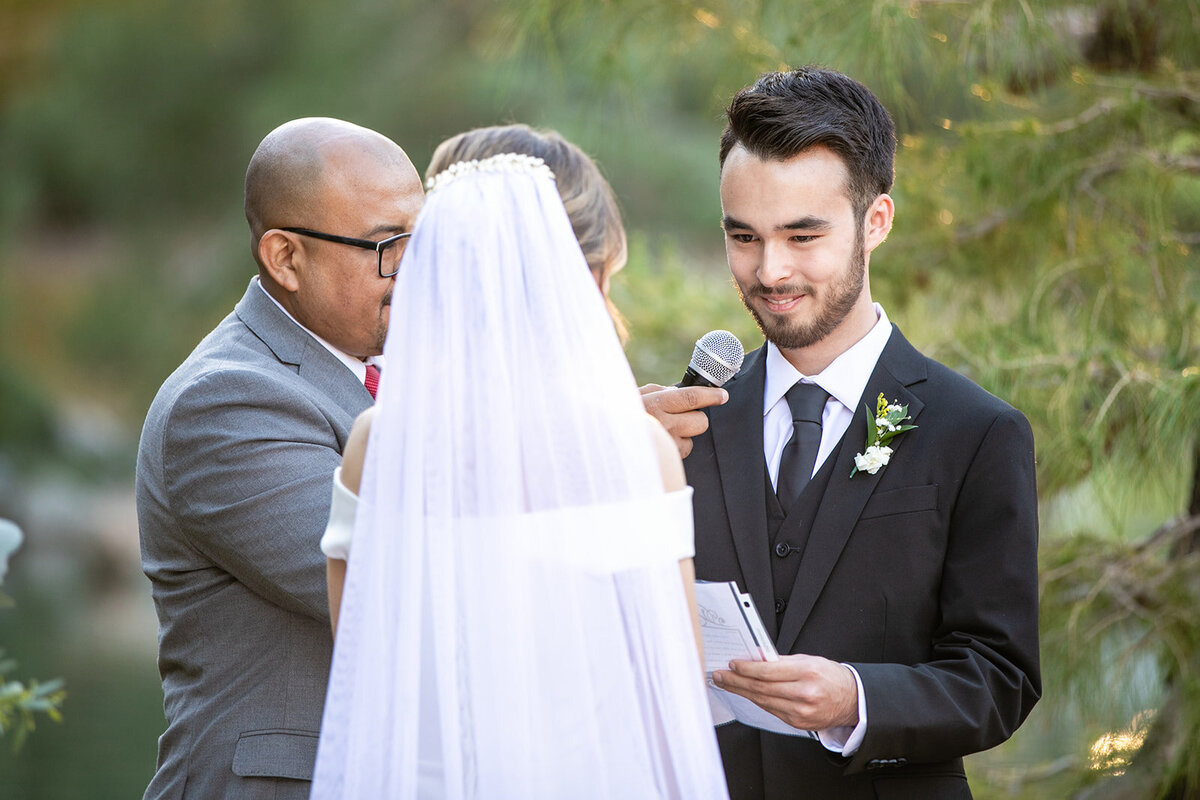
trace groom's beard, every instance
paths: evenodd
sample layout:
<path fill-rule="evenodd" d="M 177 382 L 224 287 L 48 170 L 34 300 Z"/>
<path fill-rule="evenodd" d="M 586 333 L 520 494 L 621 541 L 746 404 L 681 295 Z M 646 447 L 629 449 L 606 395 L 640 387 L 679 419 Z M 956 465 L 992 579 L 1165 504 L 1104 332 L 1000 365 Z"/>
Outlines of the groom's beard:
<path fill-rule="evenodd" d="M 754 318 L 765 338 L 783 350 L 806 348 L 823 340 L 837 328 L 853 308 L 863 291 L 865 280 L 865 256 L 863 248 L 863 232 L 858 230 L 852 256 L 845 271 L 819 294 L 812 285 L 804 284 L 790 284 L 767 288 L 757 281 L 749 287 L 738 286 L 739 294 L 745 307 Z M 760 314 L 750 300 L 755 297 L 767 297 L 775 295 L 805 294 L 817 301 L 815 313 L 807 319 L 792 319 Z"/>

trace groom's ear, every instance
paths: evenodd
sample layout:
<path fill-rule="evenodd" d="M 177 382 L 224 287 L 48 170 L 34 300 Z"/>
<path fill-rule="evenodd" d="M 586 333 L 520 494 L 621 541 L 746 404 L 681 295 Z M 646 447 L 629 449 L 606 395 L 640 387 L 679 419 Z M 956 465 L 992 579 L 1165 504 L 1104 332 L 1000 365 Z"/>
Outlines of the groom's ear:
<path fill-rule="evenodd" d="M 296 292 L 299 288 L 299 281 L 297 273 L 297 261 L 303 258 L 303 249 L 296 235 L 277 229 L 270 229 L 263 234 L 258 243 L 259 263 L 275 283 L 288 292 Z"/>
<path fill-rule="evenodd" d="M 877 196 L 868 209 L 863 222 L 863 240 L 865 253 L 869 253 L 885 241 L 892 228 L 895 210 L 893 199 L 885 193 Z"/>

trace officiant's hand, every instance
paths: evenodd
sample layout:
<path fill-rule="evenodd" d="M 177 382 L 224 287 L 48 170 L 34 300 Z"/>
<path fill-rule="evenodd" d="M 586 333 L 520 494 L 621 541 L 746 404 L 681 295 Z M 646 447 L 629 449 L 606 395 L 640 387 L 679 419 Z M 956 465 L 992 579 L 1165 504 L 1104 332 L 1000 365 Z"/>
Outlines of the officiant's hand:
<path fill-rule="evenodd" d="M 730 662 L 731 670 L 713 671 L 713 681 L 720 688 L 745 697 L 795 728 L 816 731 L 821 731 L 844 726 L 853 727 L 858 721 L 857 684 L 852 671 L 841 664 L 821 657 L 806 655 L 785 655 L 773 662 L 744 661 L 738 660 Z"/>
<path fill-rule="evenodd" d="M 728 393 L 723 389 L 704 386 L 674 387 L 665 387 L 655 384 L 648 384 L 639 388 L 646 411 L 656 418 L 673 438 L 682 458 L 686 458 L 692 448 L 691 438 L 701 434 L 708 429 L 708 417 L 699 409 L 722 404 L 728 400 Z"/>

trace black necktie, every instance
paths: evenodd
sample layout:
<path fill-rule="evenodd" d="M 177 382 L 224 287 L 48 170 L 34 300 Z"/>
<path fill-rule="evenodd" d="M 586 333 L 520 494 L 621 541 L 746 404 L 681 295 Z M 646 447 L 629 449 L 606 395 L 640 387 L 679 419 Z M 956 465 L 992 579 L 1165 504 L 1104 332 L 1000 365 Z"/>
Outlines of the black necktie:
<path fill-rule="evenodd" d="M 782 452 L 776 484 L 776 492 L 783 509 L 788 510 L 799 496 L 811 478 L 821 440 L 821 420 L 828 393 L 816 384 L 797 382 L 785 395 L 793 417 L 793 433 Z"/>

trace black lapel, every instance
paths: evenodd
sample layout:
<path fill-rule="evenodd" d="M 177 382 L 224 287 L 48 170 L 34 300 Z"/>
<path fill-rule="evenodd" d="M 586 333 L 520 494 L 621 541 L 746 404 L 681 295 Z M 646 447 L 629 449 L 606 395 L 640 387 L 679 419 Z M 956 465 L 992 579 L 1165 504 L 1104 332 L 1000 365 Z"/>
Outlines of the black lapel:
<path fill-rule="evenodd" d="M 846 432 L 824 495 L 820 503 L 780 628 L 776 646 L 782 654 L 790 651 L 840 556 L 861 512 L 883 475 L 886 466 L 874 475 L 861 472 L 850 478 L 855 456 L 866 448 L 866 406 L 874 412 L 877 397 L 881 393 L 889 400 L 908 405 L 908 414 L 915 423 L 923 408 L 924 403 L 907 388 L 926 379 L 925 359 L 895 327 L 867 384 L 854 417 Z M 890 445 L 895 452 L 904 445 L 905 435 L 893 439 Z"/>
<path fill-rule="evenodd" d="M 713 444 L 734 545 L 747 590 L 760 610 L 769 635 L 775 636 L 774 598 L 770 565 L 769 536 L 766 518 L 765 497 L 766 485 L 763 449 L 763 396 L 765 381 L 765 347 L 748 354 L 742 370 L 726 387 L 730 396 L 728 403 L 709 409 Z"/>

